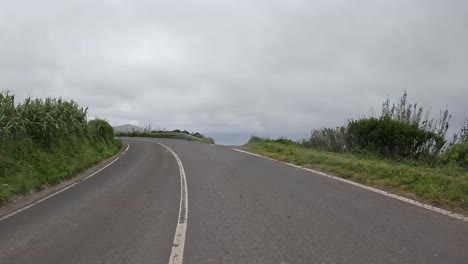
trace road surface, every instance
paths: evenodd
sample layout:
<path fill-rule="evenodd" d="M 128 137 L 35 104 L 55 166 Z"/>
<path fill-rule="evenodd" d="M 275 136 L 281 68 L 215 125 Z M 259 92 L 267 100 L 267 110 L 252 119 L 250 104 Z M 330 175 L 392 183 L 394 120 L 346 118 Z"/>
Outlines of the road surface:
<path fill-rule="evenodd" d="M 188 215 L 185 235 L 180 236 L 185 244 L 182 256 L 178 256 L 174 263 L 354 263 L 468 263 L 468 223 L 461 221 L 344 183 L 269 160 L 234 151 L 230 148 L 182 140 L 144 139 L 162 143 L 174 151 L 183 165 L 187 183 Z M 180 250 L 180 245 L 173 245 L 176 230 L 180 225 L 181 188 L 180 167 L 172 153 L 160 145 L 138 139 L 124 139 L 130 146 L 129 150 L 111 165 L 94 176 L 26 210 L 0 221 L 0 264 L 32 263 L 37 264 L 76 263 L 169 263 L 173 249 Z"/>

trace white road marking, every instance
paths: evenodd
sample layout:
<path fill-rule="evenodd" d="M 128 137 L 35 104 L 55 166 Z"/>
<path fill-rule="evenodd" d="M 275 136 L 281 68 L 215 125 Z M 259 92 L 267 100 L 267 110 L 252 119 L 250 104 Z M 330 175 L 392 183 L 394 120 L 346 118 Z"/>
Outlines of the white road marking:
<path fill-rule="evenodd" d="M 109 166 L 115 162 L 120 158 L 118 157 L 116 158 L 111 162 L 97 171 L 89 175 L 82 179 L 84 180 L 88 179 L 92 177 Z M 125 152 L 122 154 L 123 155 Z"/>
<path fill-rule="evenodd" d="M 2 221 L 15 215 L 34 206 L 35 205 L 44 201 L 54 196 L 71 188 L 75 186 L 78 183 L 73 183 L 61 189 L 56 192 L 46 196 L 34 202 L 23 207 L 4 216 L 0 218 L 0 221 Z"/>
<path fill-rule="evenodd" d="M 177 162 L 179 169 L 181 188 L 180 203 L 178 221 L 174 238 L 173 244 L 169 261 L 169 264 L 183 264 L 183 258 L 186 235 L 188 212 L 188 194 L 186 178 L 185 171 L 182 163 L 180 159 L 176 153 L 171 149 L 165 145 L 161 143 L 155 141 L 145 140 L 140 140 L 158 144 L 163 147 L 167 150 L 173 155 Z"/>
<path fill-rule="evenodd" d="M 318 171 L 293 164 L 279 161 L 274 159 L 262 156 L 261 155 L 238 149 L 233 148 L 233 150 L 243 153 L 266 159 L 277 162 L 280 162 L 286 165 L 294 167 L 330 178 L 356 186 L 388 197 L 407 203 L 429 210 L 435 212 L 457 219 L 464 221 L 464 222 L 468 222 L 468 216 L 467 216 L 443 209 L 419 202 L 415 200 L 404 197 L 385 191 L 372 187 L 361 184 L 345 179 Z"/>
<path fill-rule="evenodd" d="M 122 154 L 123 155 L 127 152 L 130 146 L 128 143 L 127 146 L 125 150 Z"/>
<path fill-rule="evenodd" d="M 65 191 L 75 186 L 81 182 L 95 175 L 111 165 L 119 159 L 119 157 L 116 157 L 116 158 L 106 165 L 97 171 L 89 175 L 77 182 L 68 185 L 42 198 L 31 203 L 12 212 L 8 214 L 1 217 L 0 216 L 0 221 L 6 220 L 7 219 L 13 216 L 34 206 L 44 201 Z M 124 151 L 122 155 L 129 149 L 129 144 L 127 144 L 127 147 L 125 151 Z"/>

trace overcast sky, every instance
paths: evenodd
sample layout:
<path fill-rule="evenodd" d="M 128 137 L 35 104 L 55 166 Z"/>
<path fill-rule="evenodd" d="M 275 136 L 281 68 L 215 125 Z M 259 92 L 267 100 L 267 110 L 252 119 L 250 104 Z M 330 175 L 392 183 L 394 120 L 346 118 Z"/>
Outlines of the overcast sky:
<path fill-rule="evenodd" d="M 90 107 L 90 115 L 109 120 L 113 124 L 151 124 L 155 128 L 196 130 L 214 136 L 220 143 L 239 143 L 251 134 L 275 136 L 306 137 L 312 128 L 342 125 L 347 119 L 367 115 L 371 111 L 380 112 L 381 102 L 388 97 L 396 99 L 407 89 L 410 100 L 431 107 L 435 113 L 447 106 L 453 115 L 452 126 L 459 126 L 468 115 L 468 0 L 378 0 L 358 1 L 342 0 L 266 1 L 174 0 L 167 1 L 69 0 L 0 0 L 0 89 L 13 91 L 20 99 L 29 94 L 35 97 L 60 96 Z"/>

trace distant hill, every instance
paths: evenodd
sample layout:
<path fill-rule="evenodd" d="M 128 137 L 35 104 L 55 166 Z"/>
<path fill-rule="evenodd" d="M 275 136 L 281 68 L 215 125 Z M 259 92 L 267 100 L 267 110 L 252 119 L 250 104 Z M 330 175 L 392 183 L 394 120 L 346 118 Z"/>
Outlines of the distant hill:
<path fill-rule="evenodd" d="M 128 124 L 124 124 L 126 125 L 114 126 L 114 132 L 118 133 L 116 132 L 126 133 L 135 131 L 136 132 L 142 132 L 143 130 L 143 128 L 134 125 Z"/>

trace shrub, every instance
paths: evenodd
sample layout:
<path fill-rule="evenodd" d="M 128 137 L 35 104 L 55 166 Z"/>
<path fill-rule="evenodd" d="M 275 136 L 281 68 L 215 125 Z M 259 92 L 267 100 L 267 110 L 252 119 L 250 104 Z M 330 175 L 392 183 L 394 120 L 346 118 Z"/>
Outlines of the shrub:
<path fill-rule="evenodd" d="M 464 142 L 464 143 L 453 144 L 450 148 L 447 149 L 441 157 L 442 162 L 447 163 L 451 163 L 449 162 L 455 163 L 461 166 L 468 167 L 468 142 Z"/>
<path fill-rule="evenodd" d="M 248 142 L 248 144 L 263 143 L 269 143 L 273 142 L 274 143 L 278 143 L 284 145 L 299 145 L 299 143 L 290 139 L 282 137 L 277 139 L 262 138 L 262 137 L 255 136 L 251 136 L 251 137 Z"/>
<path fill-rule="evenodd" d="M 203 135 L 202 134 L 198 132 L 195 132 L 191 134 L 193 136 L 199 138 L 203 138 Z"/>
<path fill-rule="evenodd" d="M 350 152 L 363 151 L 376 153 L 393 158 L 401 158 L 422 159 L 431 161 L 435 161 L 440 153 L 444 151 L 447 146 L 445 138 L 449 125 L 450 116 L 447 110 L 441 111 L 439 119 L 434 119 L 430 118 L 430 110 L 426 111 L 416 103 L 412 104 L 408 102 L 406 91 L 397 103 L 391 103 L 388 98 L 382 105 L 382 112 L 380 117 L 369 117 L 356 120 L 349 120 L 346 125 L 340 127 L 316 129 L 312 130 L 310 138 L 302 141 L 302 145 L 309 148 L 316 148 L 336 152 Z M 468 122 L 464 129 L 460 133 L 455 136 L 454 143 L 462 141 L 468 137 Z"/>
<path fill-rule="evenodd" d="M 382 118 L 372 118 L 350 121 L 346 129 L 347 145 L 348 149 L 361 149 L 377 153 L 387 157 L 398 158 L 431 158 L 437 156 L 445 144 L 444 138 L 433 132 L 419 128 L 417 124 L 413 124 L 405 123 L 400 121 L 394 120 L 387 116 Z"/>
<path fill-rule="evenodd" d="M 114 139 L 114 130 L 112 126 L 106 121 L 101 119 L 96 119 L 88 122 L 89 131 L 91 137 L 97 140 L 102 140 L 106 142 L 112 142 Z"/>
<path fill-rule="evenodd" d="M 215 144 L 215 140 L 214 139 L 210 137 L 206 137 L 205 139 L 204 137 L 204 142 L 211 144 Z"/>
<path fill-rule="evenodd" d="M 304 140 L 302 143 L 305 147 L 321 149 L 334 152 L 342 152 L 347 148 L 346 143 L 346 127 L 339 127 L 335 128 L 328 128 L 318 129 L 312 130 L 310 140 Z"/>
<path fill-rule="evenodd" d="M 257 136 L 251 136 L 248 142 L 248 144 L 260 143 L 261 142 L 265 140 L 267 140 Z"/>
<path fill-rule="evenodd" d="M 297 145 L 297 142 L 293 141 L 293 140 L 282 137 L 274 140 L 271 141 L 286 145 Z"/>

